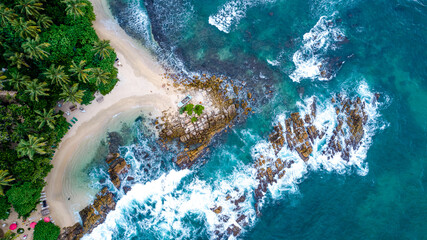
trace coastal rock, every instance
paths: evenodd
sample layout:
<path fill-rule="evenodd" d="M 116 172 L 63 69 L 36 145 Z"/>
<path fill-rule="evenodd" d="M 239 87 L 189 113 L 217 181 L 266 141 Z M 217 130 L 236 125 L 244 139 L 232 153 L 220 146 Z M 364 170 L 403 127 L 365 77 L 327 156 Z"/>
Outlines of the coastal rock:
<path fill-rule="evenodd" d="M 108 171 L 112 182 L 117 189 L 119 189 L 121 184 L 121 179 L 123 175 L 127 173 L 130 167 L 130 165 L 126 163 L 126 161 L 122 158 L 116 158 L 113 162 L 112 160 L 109 168 Z"/>
<path fill-rule="evenodd" d="M 76 240 L 81 239 L 84 235 L 93 231 L 93 229 L 104 222 L 107 215 L 110 211 L 115 209 L 116 204 L 113 193 L 109 192 L 105 186 L 97 195 L 93 203 L 85 208 L 79 212 L 81 218 L 82 224 L 78 223 L 70 227 L 64 228 L 62 232 L 58 238 L 60 240 Z"/>

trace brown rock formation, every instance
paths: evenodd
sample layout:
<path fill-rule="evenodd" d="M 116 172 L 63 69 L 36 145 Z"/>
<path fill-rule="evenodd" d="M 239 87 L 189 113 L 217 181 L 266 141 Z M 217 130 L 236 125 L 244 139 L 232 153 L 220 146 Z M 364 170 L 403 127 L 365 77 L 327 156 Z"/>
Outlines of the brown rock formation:
<path fill-rule="evenodd" d="M 110 211 L 115 209 L 116 203 L 114 200 L 114 195 L 105 188 L 103 188 L 97 195 L 93 203 L 85 208 L 79 212 L 82 222 L 82 224 L 78 223 L 70 227 L 64 228 L 62 233 L 58 239 L 61 240 L 77 240 L 82 238 L 84 234 L 92 232 L 94 228 L 103 223 L 107 215 Z"/>

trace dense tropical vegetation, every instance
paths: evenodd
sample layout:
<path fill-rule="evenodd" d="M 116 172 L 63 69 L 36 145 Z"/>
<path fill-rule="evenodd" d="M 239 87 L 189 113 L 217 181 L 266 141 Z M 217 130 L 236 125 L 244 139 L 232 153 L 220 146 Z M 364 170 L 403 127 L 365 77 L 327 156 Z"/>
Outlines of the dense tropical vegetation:
<path fill-rule="evenodd" d="M 45 222 L 42 220 L 40 220 L 35 227 L 34 231 L 34 235 L 33 240 L 57 240 L 60 233 L 60 228 L 52 223 L 50 222 Z"/>
<path fill-rule="evenodd" d="M 0 5 L 0 218 L 4 219 L 8 217 L 10 207 L 13 206 L 20 216 L 28 216 L 39 200 L 41 191 L 45 184 L 44 179 L 52 167 L 51 160 L 56 147 L 69 128 L 62 112 L 55 111 L 55 107 L 60 100 L 83 104 L 89 104 L 94 98 L 94 93 L 98 91 L 104 95 L 111 91 L 117 81 L 117 70 L 113 66 L 116 56 L 108 41 L 100 40 L 91 25 L 95 17 L 91 3 L 86 0 L 1 0 Z"/>

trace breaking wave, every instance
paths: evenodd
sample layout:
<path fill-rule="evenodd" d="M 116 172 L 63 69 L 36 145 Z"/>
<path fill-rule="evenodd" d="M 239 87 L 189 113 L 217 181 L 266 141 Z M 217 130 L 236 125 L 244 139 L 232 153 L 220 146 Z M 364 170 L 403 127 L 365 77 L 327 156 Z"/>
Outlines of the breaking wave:
<path fill-rule="evenodd" d="M 337 49 L 337 43 L 342 43 L 348 41 L 343 30 L 339 28 L 339 23 L 334 20 L 334 15 L 331 17 L 322 16 L 311 30 L 303 35 L 303 40 L 301 49 L 294 53 L 292 59 L 295 65 L 295 69 L 289 77 L 295 82 L 299 82 L 303 79 L 317 79 L 323 81 L 331 80 L 344 62 L 339 58 L 335 58 L 327 57 L 328 52 Z"/>
<path fill-rule="evenodd" d="M 365 160 L 374 135 L 378 130 L 385 128 L 385 123 L 378 120 L 380 116 L 378 109 L 382 103 L 376 101 L 375 95 L 370 91 L 366 83 L 362 82 L 356 92 L 362 103 L 368 118 L 367 122 L 364 126 L 364 134 L 358 148 L 350 150 L 349 158 L 345 159 L 338 154 L 333 155 L 323 154 L 327 144 L 333 137 L 334 128 L 338 125 L 336 110 L 330 99 L 318 102 L 316 109 L 316 116 L 312 124 L 325 133 L 324 137 L 315 140 L 313 144 L 313 151 L 308 161 L 304 162 L 295 150 L 284 147 L 276 154 L 271 143 L 250 131 L 245 129 L 237 131 L 237 135 L 247 139 L 249 144 L 253 144 L 251 154 L 253 163 L 245 164 L 243 160 L 236 158 L 233 148 L 221 152 L 222 161 L 238 161 L 236 165 L 229 175 L 223 176 L 219 174 L 213 179 L 203 179 L 198 170 L 169 170 L 165 168 L 150 180 L 146 178 L 140 178 L 130 191 L 119 200 L 115 210 L 108 214 L 106 221 L 95 229 L 91 234 L 84 237 L 85 240 L 106 239 L 132 239 L 143 235 L 145 239 L 184 239 L 205 238 L 209 239 L 224 238 L 233 239 L 243 232 L 249 229 L 256 223 L 257 213 L 269 198 L 280 199 L 290 193 L 298 192 L 298 184 L 304 179 L 308 171 L 323 171 L 344 174 L 356 173 L 362 176 L 366 175 L 369 170 L 368 165 Z M 286 170 L 286 174 L 268 185 L 268 194 L 260 199 L 256 199 L 254 192 L 259 184 L 255 162 L 261 156 L 273 159 L 280 159 L 294 162 Z M 147 166 L 144 155 L 137 152 L 149 152 L 148 144 L 141 144 L 142 150 L 126 148 L 126 158 L 132 160 L 133 174 L 142 174 Z M 312 111 L 311 105 L 315 98 L 311 97 L 297 103 L 298 111 L 301 116 L 308 114 Z M 289 112 L 278 114 L 273 124 L 280 123 L 284 125 Z M 343 131 L 349 138 L 349 127 L 344 125 Z M 341 92 L 339 98 L 349 98 L 346 92 Z M 149 164 L 157 164 L 154 159 Z"/>
<path fill-rule="evenodd" d="M 213 15 L 209 16 L 209 24 L 210 24 L 218 28 L 218 30 L 228 33 L 230 32 L 232 27 L 238 24 L 246 15 L 246 11 L 250 8 L 254 7 L 261 4 L 275 2 L 275 0 L 236 0 L 234 1 L 230 1 L 225 4 L 221 7 L 219 9 L 217 13 Z"/>

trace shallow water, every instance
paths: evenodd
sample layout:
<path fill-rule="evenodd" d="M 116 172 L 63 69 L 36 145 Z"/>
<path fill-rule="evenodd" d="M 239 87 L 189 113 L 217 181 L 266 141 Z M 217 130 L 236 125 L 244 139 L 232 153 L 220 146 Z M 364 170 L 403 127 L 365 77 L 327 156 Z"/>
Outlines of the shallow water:
<path fill-rule="evenodd" d="M 256 112 L 229 131 L 215 138 L 210 153 L 203 157 L 204 164 L 188 170 L 178 170 L 171 162 L 173 151 L 166 154 L 159 149 L 152 134 L 137 122 L 134 126 L 136 144 L 122 147 L 121 152 L 132 165 L 132 174 L 136 176 L 137 182 L 126 196 L 120 189 L 117 209 L 108 215 L 106 222 L 85 239 L 212 239 L 216 230 L 223 231 L 243 213 L 249 218 L 239 239 L 423 239 L 427 232 L 427 178 L 424 172 L 426 167 L 427 95 L 427 70 L 425 44 L 427 33 L 427 4 L 423 1 L 395 0 L 364 1 L 286 0 L 218 0 L 214 1 L 174 0 L 111 0 L 112 10 L 122 27 L 131 35 L 138 38 L 163 61 L 184 72 L 222 74 L 245 84 L 245 89 L 253 93 L 257 101 L 252 104 Z M 328 159 L 321 155 L 322 145 L 320 141 L 308 164 L 304 164 L 293 151 L 282 150 L 278 156 L 296 161 L 282 180 L 270 187 L 268 193 L 262 202 L 261 215 L 255 213 L 253 191 L 257 186 L 253 164 L 259 154 L 272 154 L 266 141 L 273 125 L 294 111 L 305 112 L 313 96 L 318 102 L 316 125 L 334 127 L 330 98 L 339 93 L 352 97 L 359 95 L 369 108 L 369 122 L 366 126 L 362 147 L 351 153 L 351 159 L 348 163 L 339 158 Z M 219 204 L 230 218 L 225 224 L 211 209 Z M 229 193 L 233 198 L 247 195 L 239 210 L 225 198 Z M 372 102 L 373 93 L 381 93 L 378 103 Z"/>

